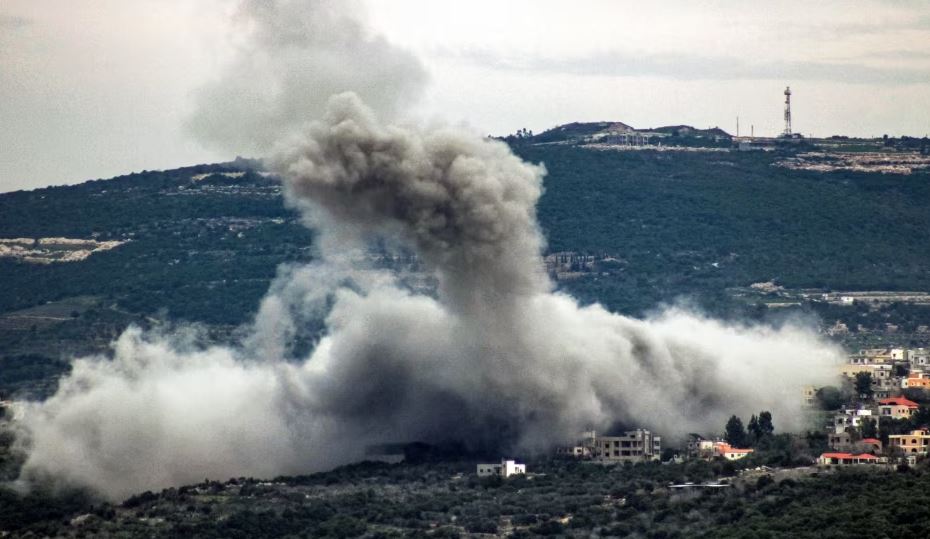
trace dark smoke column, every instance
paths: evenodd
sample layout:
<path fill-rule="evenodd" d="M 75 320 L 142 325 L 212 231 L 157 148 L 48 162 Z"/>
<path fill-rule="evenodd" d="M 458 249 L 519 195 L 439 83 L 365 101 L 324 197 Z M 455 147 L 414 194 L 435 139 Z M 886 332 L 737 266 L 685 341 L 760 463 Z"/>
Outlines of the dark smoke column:
<path fill-rule="evenodd" d="M 544 243 L 536 222 L 535 205 L 541 193 L 542 168 L 520 161 L 505 144 L 450 130 L 421 133 L 378 124 L 372 113 L 354 94 L 348 93 L 332 97 L 324 121 L 310 125 L 305 139 L 279 152 L 273 162 L 286 181 L 290 197 L 317 208 L 329 222 L 319 227 L 350 227 L 362 235 L 397 238 L 413 247 L 440 279 L 442 300 L 455 311 L 466 312 L 492 307 L 506 310 L 513 297 L 546 292 L 550 284 L 540 270 L 539 254 Z"/>

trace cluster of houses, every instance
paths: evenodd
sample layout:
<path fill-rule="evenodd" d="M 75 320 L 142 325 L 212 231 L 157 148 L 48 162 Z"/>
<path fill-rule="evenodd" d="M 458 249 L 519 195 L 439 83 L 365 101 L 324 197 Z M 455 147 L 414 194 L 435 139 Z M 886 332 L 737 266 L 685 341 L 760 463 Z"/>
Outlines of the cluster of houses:
<path fill-rule="evenodd" d="M 889 348 L 885 349 L 865 349 L 849 356 L 848 362 L 840 366 L 840 373 L 848 378 L 851 386 L 856 388 L 857 374 L 868 373 L 869 388 L 855 396 L 854 402 L 833 412 L 827 430 L 828 451 L 819 456 L 818 465 L 825 466 L 872 465 L 905 462 L 912 464 L 930 455 L 930 424 L 909 432 L 889 435 L 885 444 L 877 437 L 882 421 L 908 419 L 918 412 L 920 404 L 908 398 L 905 393 L 915 398 L 913 390 L 930 390 L 930 349 Z M 557 449 L 557 455 L 604 464 L 636 463 L 660 460 L 661 438 L 648 430 L 642 428 L 608 436 L 598 435 L 595 431 L 584 432 L 577 444 Z M 753 453 L 753 449 L 735 447 L 720 439 L 710 440 L 693 434 L 687 443 L 686 458 L 739 460 Z M 478 475 L 482 476 L 526 474 L 525 466 L 509 459 L 499 463 L 478 465 Z M 553 257 L 553 264 L 583 264 L 591 261 L 572 257 L 573 253 L 560 253 L 561 258 Z M 817 400 L 817 387 L 805 387 L 803 397 L 807 405 L 814 407 Z M 861 390 L 863 376 L 858 377 Z"/>
<path fill-rule="evenodd" d="M 840 372 L 849 379 L 852 386 L 857 387 L 856 380 L 860 380 L 859 391 L 855 404 L 846 406 L 834 413 L 830 424 L 827 428 L 828 444 L 833 451 L 825 453 L 819 459 L 819 464 L 833 466 L 888 463 L 890 459 L 899 459 L 912 464 L 928 455 L 930 448 L 930 431 L 924 426 L 908 433 L 890 434 L 885 445 L 876 437 L 882 421 L 912 418 L 921 406 L 903 394 L 908 390 L 930 390 L 930 350 L 923 348 L 912 349 L 889 348 L 885 349 L 865 349 L 849 356 L 848 362 L 840 367 Z M 811 403 L 815 393 L 811 388 L 806 388 L 804 398 Z M 868 388 L 860 387 L 863 379 L 871 381 Z M 869 374 L 864 379 L 862 373 Z"/>

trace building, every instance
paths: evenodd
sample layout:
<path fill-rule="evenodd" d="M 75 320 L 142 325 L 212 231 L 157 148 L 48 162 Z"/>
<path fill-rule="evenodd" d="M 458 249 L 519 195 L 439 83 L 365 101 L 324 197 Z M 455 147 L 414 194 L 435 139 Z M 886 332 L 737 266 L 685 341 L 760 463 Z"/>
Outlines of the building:
<path fill-rule="evenodd" d="M 744 458 L 753 452 L 753 449 L 742 449 L 733 447 L 725 442 L 716 442 L 714 445 L 714 450 L 715 456 L 723 457 L 728 460 L 738 460 Z"/>
<path fill-rule="evenodd" d="M 930 350 L 923 348 L 914 349 L 908 350 L 907 358 L 911 368 L 921 368 L 930 366 Z"/>
<path fill-rule="evenodd" d="M 891 450 L 896 452 L 900 451 L 906 455 L 910 455 L 927 456 L 930 445 L 930 432 L 926 429 L 919 429 L 908 434 L 892 435 L 889 436 L 889 446 Z"/>
<path fill-rule="evenodd" d="M 930 389 L 930 374 L 919 372 L 911 372 L 908 377 L 903 379 L 902 386 L 904 388 L 911 388 Z"/>
<path fill-rule="evenodd" d="M 644 429 L 638 429 L 625 432 L 618 436 L 596 436 L 593 440 L 594 444 L 592 454 L 594 459 L 603 462 L 641 462 L 659 460 L 661 453 L 661 438 Z"/>
<path fill-rule="evenodd" d="M 828 433 L 828 445 L 831 449 L 838 450 L 850 450 L 852 443 L 852 436 L 849 432 L 841 431 L 841 432 Z"/>
<path fill-rule="evenodd" d="M 823 453 L 818 460 L 819 465 L 823 466 L 838 465 L 836 466 L 867 464 L 876 464 L 885 462 L 886 458 L 864 453 L 860 454 L 844 453 L 837 452 L 835 453 Z"/>
<path fill-rule="evenodd" d="M 881 453 L 882 451 L 882 443 L 879 439 L 873 438 L 865 438 L 861 440 L 860 439 L 859 444 L 863 445 L 866 450 L 874 454 Z"/>
<path fill-rule="evenodd" d="M 498 464 L 477 464 L 477 476 L 482 477 L 499 476 L 505 478 L 515 475 L 523 475 L 527 472 L 525 464 L 519 464 L 512 460 L 503 460 Z"/>
<path fill-rule="evenodd" d="M 849 428 L 853 428 L 857 429 L 861 428 L 863 419 L 878 419 L 873 413 L 873 410 L 868 408 L 844 408 L 840 413 L 835 415 L 833 421 L 833 429 L 835 433 L 846 432 Z"/>
<path fill-rule="evenodd" d="M 802 402 L 805 407 L 811 408 L 815 406 L 816 402 L 817 388 L 811 385 L 807 385 L 802 387 Z"/>
<path fill-rule="evenodd" d="M 693 436 L 688 445 L 688 455 L 704 459 L 712 459 L 716 457 L 721 457 L 730 460 L 737 460 L 746 457 L 755 450 L 736 448 L 724 441 L 718 439 L 714 441 L 704 439 L 698 436 Z"/>
<path fill-rule="evenodd" d="M 889 417 L 899 419 L 907 418 L 914 414 L 919 408 L 918 404 L 903 397 L 891 397 L 879 399 L 879 417 Z"/>

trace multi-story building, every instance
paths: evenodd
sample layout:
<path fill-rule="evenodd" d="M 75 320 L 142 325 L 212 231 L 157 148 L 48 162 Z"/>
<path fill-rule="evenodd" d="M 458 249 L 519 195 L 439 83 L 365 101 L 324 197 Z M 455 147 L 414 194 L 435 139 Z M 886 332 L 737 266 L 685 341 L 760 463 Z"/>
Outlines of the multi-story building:
<path fill-rule="evenodd" d="M 594 459 L 603 462 L 638 462 L 658 460 L 661 454 L 661 438 L 644 429 L 638 429 L 625 432 L 618 436 L 597 436 L 593 438 L 593 446 L 592 455 Z"/>
<path fill-rule="evenodd" d="M 878 419 L 873 413 L 873 410 L 869 408 L 845 408 L 838 414 L 834 415 L 833 424 L 833 429 L 835 433 L 845 432 L 850 428 L 860 429 L 863 419 Z"/>
<path fill-rule="evenodd" d="M 892 451 L 899 451 L 907 455 L 913 455 L 926 456 L 930 447 L 930 432 L 926 429 L 920 429 L 907 434 L 889 435 L 889 446 Z"/>

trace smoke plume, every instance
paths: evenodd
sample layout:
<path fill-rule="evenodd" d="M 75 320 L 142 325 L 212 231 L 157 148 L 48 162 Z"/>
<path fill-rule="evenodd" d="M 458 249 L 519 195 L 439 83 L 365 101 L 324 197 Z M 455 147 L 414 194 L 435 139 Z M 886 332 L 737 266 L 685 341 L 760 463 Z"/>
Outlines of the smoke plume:
<path fill-rule="evenodd" d="M 320 261 L 308 266 L 282 268 L 243 340 L 235 346 L 200 346 L 195 332 L 147 333 L 131 328 L 114 343 L 113 357 L 79 358 L 53 398 L 27 406 L 20 437 L 29 448 L 24 477 L 49 476 L 89 486 L 116 500 L 134 492 L 214 478 L 306 473 L 363 458 L 365 445 L 388 442 L 459 440 L 472 447 L 507 452 L 547 450 L 589 428 L 604 430 L 618 423 L 649 428 L 671 440 L 690 432 L 718 433 L 729 415 L 771 410 L 780 429 L 800 428 L 801 385 L 828 383 L 840 351 L 804 328 L 730 325 L 674 308 L 646 320 L 629 319 L 555 291 L 542 269 L 543 240 L 535 215 L 545 168 L 520 161 L 504 144 L 461 129 L 400 127 L 390 120 L 408 89 L 417 89 L 424 75 L 414 59 L 369 35 L 358 21 L 331 2 L 248 2 L 243 9 L 256 28 L 232 78 L 206 90 L 205 98 L 225 102 L 223 109 L 204 111 L 194 123 L 204 128 L 242 124 L 226 133 L 263 148 L 282 134 L 268 162 L 285 184 L 286 198 L 319 233 Z M 376 240 L 415 253 L 422 269 L 437 285 L 426 292 L 396 273 L 368 268 L 353 253 Z M 310 352 L 301 352 L 294 341 L 322 319 L 323 329 Z M 317 116 L 318 104 L 347 88 L 360 91 L 335 95 Z M 321 120 L 297 128 L 301 120 L 316 116 Z"/>
<path fill-rule="evenodd" d="M 334 96 L 322 122 L 312 123 L 301 137 L 280 146 L 271 161 L 286 183 L 288 197 L 323 234 L 323 263 L 284 272 L 263 303 L 249 338 L 240 346 L 198 349 L 188 335 L 147 335 L 131 329 L 115 343 L 115 359 L 79 359 L 55 396 L 30 408 L 24 421 L 32 449 L 26 467 L 28 474 L 46 473 L 92 486 L 116 499 L 134 491 L 216 477 L 306 472 L 361 458 L 365 444 L 410 440 L 462 440 L 473 447 L 506 450 L 546 449 L 588 428 L 604 429 L 618 422 L 651 428 L 671 439 L 689 432 L 718 432 L 729 415 L 771 409 L 782 428 L 799 427 L 801 385 L 826 382 L 838 351 L 798 327 L 730 326 L 673 308 L 651 320 L 635 320 L 611 313 L 598 305 L 581 307 L 568 295 L 556 293 L 540 270 L 541 236 L 534 217 L 544 169 L 520 161 L 501 143 L 458 131 L 406 129 L 382 125 L 354 94 Z M 344 257 L 334 250 L 348 239 L 359 245 L 379 236 L 415 251 L 440 284 L 436 295 L 412 292 L 390 273 L 360 269 L 344 270 Z M 297 327 L 315 313 L 325 313 L 326 333 L 308 356 L 295 363 L 283 360 Z"/>
<path fill-rule="evenodd" d="M 427 78 L 425 70 L 415 56 L 398 48 L 367 28 L 364 11 L 357 0 L 242 0 L 234 20 L 238 34 L 236 54 L 217 79 L 203 87 L 195 97 L 198 105 L 187 126 L 205 144 L 221 150 L 250 155 L 264 155 L 276 141 L 286 134 L 295 131 L 307 120 L 320 117 L 330 96 L 345 91 L 353 91 L 382 113 L 392 115 L 402 111 L 419 98 Z"/>

